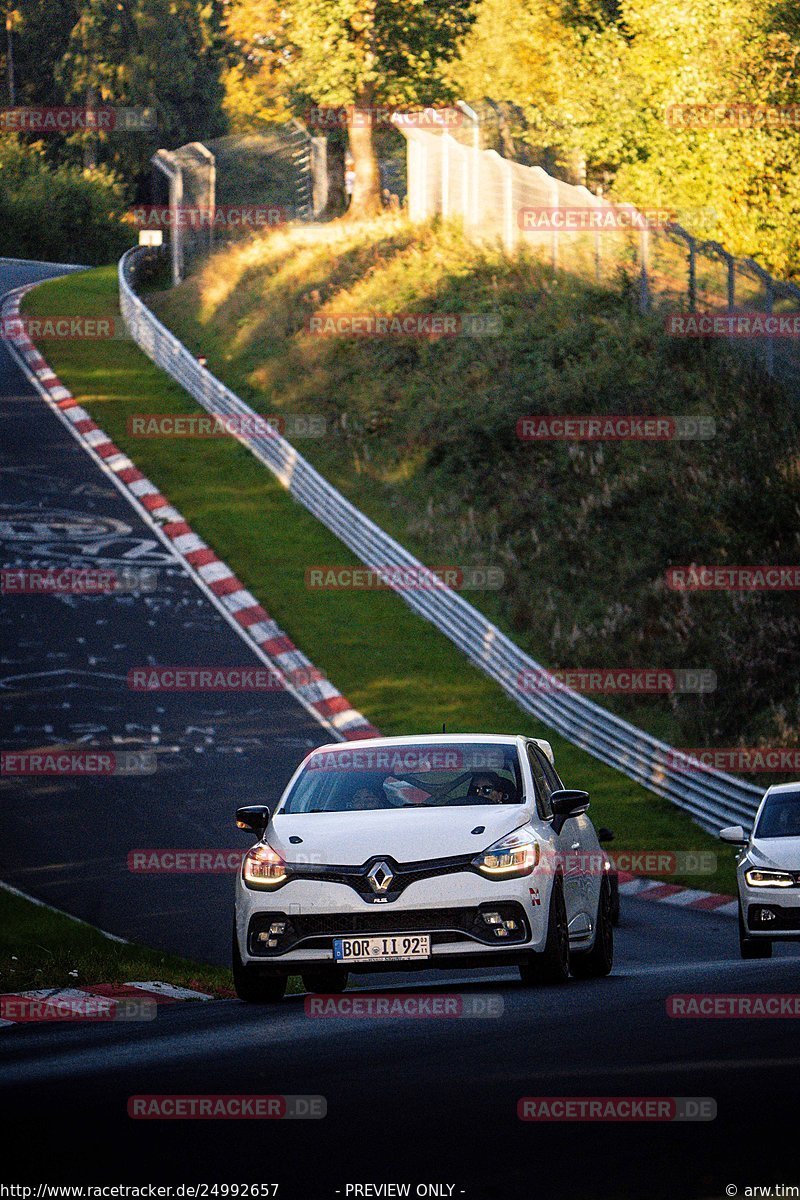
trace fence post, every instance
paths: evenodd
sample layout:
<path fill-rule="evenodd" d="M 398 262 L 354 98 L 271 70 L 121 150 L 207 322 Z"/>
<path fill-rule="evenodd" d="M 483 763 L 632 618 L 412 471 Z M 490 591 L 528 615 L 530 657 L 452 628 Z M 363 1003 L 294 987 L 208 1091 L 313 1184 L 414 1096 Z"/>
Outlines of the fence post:
<path fill-rule="evenodd" d="M 557 222 L 553 219 L 553 225 L 551 247 L 552 265 L 554 272 L 557 271 L 559 264 L 559 233 Z M 553 178 L 550 188 L 551 207 L 553 211 L 553 216 L 557 212 L 560 206 L 560 198 L 559 194 L 558 181 Z"/>
<path fill-rule="evenodd" d="M 695 312 L 697 305 L 696 272 L 696 241 L 690 234 L 688 237 L 689 259 L 688 293 L 689 307 L 689 312 Z"/>
<path fill-rule="evenodd" d="M 774 376 L 774 338 L 772 334 L 768 334 L 766 341 L 765 351 L 766 367 L 767 372 L 770 376 Z M 767 314 L 771 315 L 773 311 L 775 294 L 774 289 L 774 282 L 771 276 L 767 275 L 765 281 L 765 306 Z"/>
<path fill-rule="evenodd" d="M 172 153 L 161 148 L 151 159 L 151 163 L 167 177 L 169 187 L 170 231 L 170 249 L 172 269 L 172 285 L 177 286 L 182 282 L 183 271 L 182 222 L 178 217 L 177 212 L 183 206 L 183 182 L 182 169 Z"/>
<path fill-rule="evenodd" d="M 300 149 L 294 156 L 300 178 L 298 189 L 299 202 L 296 206 L 297 215 L 303 220 L 310 220 L 313 216 L 313 185 L 312 162 L 312 138 L 304 124 L 296 118 L 292 118 L 289 123 L 294 129 Z"/>
<path fill-rule="evenodd" d="M 480 117 L 463 99 L 456 102 L 458 108 L 471 120 L 473 130 L 471 160 L 471 182 L 469 190 L 469 208 L 465 197 L 464 210 L 465 214 L 469 213 L 469 222 L 473 227 L 477 227 L 480 221 L 480 190 L 481 144 Z"/>
<path fill-rule="evenodd" d="M 450 138 L 446 129 L 441 136 L 442 140 L 441 165 L 441 214 L 443 219 L 447 219 L 449 215 L 450 199 L 450 183 L 449 176 L 450 154 Z"/>
<path fill-rule="evenodd" d="M 328 200 L 328 175 L 327 138 L 323 136 L 313 136 L 310 141 L 312 181 L 312 215 L 315 220 L 327 208 Z"/>
<path fill-rule="evenodd" d="M 422 137 L 419 143 L 419 183 L 418 206 L 419 220 L 423 221 L 427 219 L 428 199 L 428 162 L 429 158 L 427 138 Z"/>
<path fill-rule="evenodd" d="M 776 289 L 775 282 L 768 271 L 752 259 L 748 258 L 744 260 L 746 266 L 757 276 L 764 286 L 765 294 L 765 311 L 768 316 L 773 312 Z M 770 334 L 766 336 L 765 351 L 765 365 L 768 375 L 774 376 L 774 336 Z"/>
<path fill-rule="evenodd" d="M 601 279 L 601 230 L 596 226 L 594 236 L 595 281 L 599 284 Z M 598 208 L 602 207 L 602 201 L 600 197 L 596 196 L 589 192 L 591 198 L 590 202 L 594 207 Z"/>
<path fill-rule="evenodd" d="M 471 203 L 470 159 L 471 155 L 465 152 L 463 156 L 463 169 L 461 186 L 462 192 L 462 200 L 461 211 L 465 226 L 470 223 Z"/>
<path fill-rule="evenodd" d="M 728 308 L 731 312 L 735 306 L 735 257 L 731 254 L 726 254 L 727 264 L 727 300 Z"/>
<path fill-rule="evenodd" d="M 504 247 L 508 253 L 513 253 L 515 242 L 515 233 L 513 203 L 513 164 L 510 160 L 500 159 L 503 164 L 504 234 Z"/>
<path fill-rule="evenodd" d="M 641 312 L 646 312 L 649 306 L 649 284 L 648 275 L 649 253 L 649 230 L 644 226 L 640 232 L 640 274 L 639 307 Z"/>
<path fill-rule="evenodd" d="M 216 160 L 214 155 L 203 143 L 193 142 L 182 148 L 182 150 L 190 151 L 205 164 L 207 172 L 207 192 L 208 208 L 211 215 L 209 226 L 209 251 L 213 251 L 215 227 L 215 222 L 214 218 L 216 206 Z"/>

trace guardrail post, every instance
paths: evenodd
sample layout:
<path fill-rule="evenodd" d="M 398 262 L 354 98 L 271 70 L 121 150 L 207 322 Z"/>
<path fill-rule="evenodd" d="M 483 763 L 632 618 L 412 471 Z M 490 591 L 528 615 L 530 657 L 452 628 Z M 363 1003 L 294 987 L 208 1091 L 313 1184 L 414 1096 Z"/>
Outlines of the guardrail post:
<path fill-rule="evenodd" d="M 696 312 L 697 302 L 696 275 L 696 242 L 694 237 L 688 237 L 689 261 L 688 284 L 688 295 L 689 311 Z"/>

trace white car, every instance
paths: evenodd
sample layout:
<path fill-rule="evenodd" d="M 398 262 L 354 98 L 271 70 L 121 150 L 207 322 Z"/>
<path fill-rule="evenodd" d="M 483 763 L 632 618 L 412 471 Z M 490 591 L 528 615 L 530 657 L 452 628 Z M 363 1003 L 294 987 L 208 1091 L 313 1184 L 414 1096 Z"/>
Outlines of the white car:
<path fill-rule="evenodd" d="M 800 781 L 772 786 L 767 790 L 756 815 L 752 833 L 748 835 L 741 825 L 726 827 L 720 831 L 720 838 L 741 848 L 737 860 L 737 876 L 739 900 L 739 928 L 741 955 L 744 959 L 770 958 L 774 940 L 800 940 Z"/>
<path fill-rule="evenodd" d="M 571 974 L 584 978 L 609 974 L 614 959 L 609 865 L 588 815 L 589 794 L 565 789 L 554 767 L 549 743 L 524 737 L 492 735 L 445 735 L 374 739 L 320 747 L 303 759 L 273 813 L 261 805 L 237 810 L 237 827 L 257 833 L 261 839 L 245 856 L 236 884 L 232 971 L 239 997 L 258 1004 L 281 999 L 289 974 L 300 974 L 308 991 L 339 992 L 345 988 L 349 972 L 518 965 L 523 981 L 561 983 Z"/>

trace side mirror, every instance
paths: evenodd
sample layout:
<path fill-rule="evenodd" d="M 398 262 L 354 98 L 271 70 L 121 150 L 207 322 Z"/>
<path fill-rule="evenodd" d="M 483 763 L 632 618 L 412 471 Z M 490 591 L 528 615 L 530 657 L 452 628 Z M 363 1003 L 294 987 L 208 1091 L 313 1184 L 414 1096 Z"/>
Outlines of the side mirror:
<path fill-rule="evenodd" d="M 600 827 L 597 832 L 598 841 L 602 844 L 612 842 L 614 839 L 614 834 L 612 830 L 606 827 Z"/>
<path fill-rule="evenodd" d="M 746 834 L 744 828 L 740 825 L 735 825 L 722 828 L 719 832 L 720 839 L 724 841 L 735 845 L 742 846 L 746 845 L 749 840 L 748 834 Z"/>
<path fill-rule="evenodd" d="M 590 800 L 589 793 L 583 790 L 567 789 L 559 789 L 552 792 L 550 799 L 554 815 L 566 818 L 580 815 L 588 810 Z"/>
<path fill-rule="evenodd" d="M 236 821 L 237 828 L 255 833 L 261 837 L 268 826 L 271 814 L 268 807 L 260 805 L 254 805 L 237 808 Z"/>

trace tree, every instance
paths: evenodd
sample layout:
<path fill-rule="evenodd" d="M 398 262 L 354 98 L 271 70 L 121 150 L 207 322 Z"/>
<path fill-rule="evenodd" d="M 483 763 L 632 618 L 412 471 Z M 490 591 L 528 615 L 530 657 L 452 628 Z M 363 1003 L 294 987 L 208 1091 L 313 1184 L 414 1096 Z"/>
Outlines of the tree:
<path fill-rule="evenodd" d="M 484 0 L 475 24 L 450 70 L 451 82 L 470 102 L 493 101 L 494 109 L 513 114 L 515 139 L 526 142 L 537 162 L 574 182 L 602 183 L 618 198 L 649 207 L 672 208 L 689 231 L 721 242 L 738 255 L 757 257 L 776 273 L 800 273 L 800 186 L 796 166 L 800 150 L 800 121 L 782 127 L 694 128 L 669 118 L 671 106 L 700 105 L 789 106 L 799 101 L 800 24 L 795 0 L 692 0 L 676 7 L 673 0 L 520 0 L 511 20 L 504 0 Z M 505 138 L 504 152 L 514 151 Z"/>
<path fill-rule="evenodd" d="M 291 118 L 286 67 L 292 52 L 287 32 L 285 10 L 278 0 L 226 0 L 222 25 L 229 47 L 228 60 L 222 79 L 225 94 L 224 107 L 233 132 L 252 132 L 276 122 L 285 122 Z"/>
<path fill-rule="evenodd" d="M 53 105 L 63 102 L 63 92 L 55 77 L 57 67 L 68 46 L 70 33 L 78 18 L 78 0 L 3 0 L 0 9 L 6 30 L 4 60 L 5 92 L 9 103 L 32 105 Z M 9 93 L 13 67 L 14 99 Z"/>
<path fill-rule="evenodd" d="M 225 131 L 220 80 L 221 56 L 219 4 L 195 0 L 82 0 L 82 11 L 61 64 L 60 75 L 68 100 L 79 103 L 150 108 L 155 112 L 156 129 L 139 132 L 84 131 L 73 136 L 73 145 L 98 147 L 105 159 L 129 179 L 143 181 L 149 174 L 149 160 L 156 149 L 219 136 Z"/>
<path fill-rule="evenodd" d="M 295 104 L 345 108 L 348 139 L 354 162 L 355 181 L 350 212 L 356 217 L 371 214 L 381 207 L 380 182 L 374 143 L 376 109 L 442 103 L 453 97 L 443 73 L 475 18 L 476 0 L 289 0 L 282 6 L 287 16 L 287 34 L 292 46 L 286 57 L 286 72 L 293 88 Z"/>

